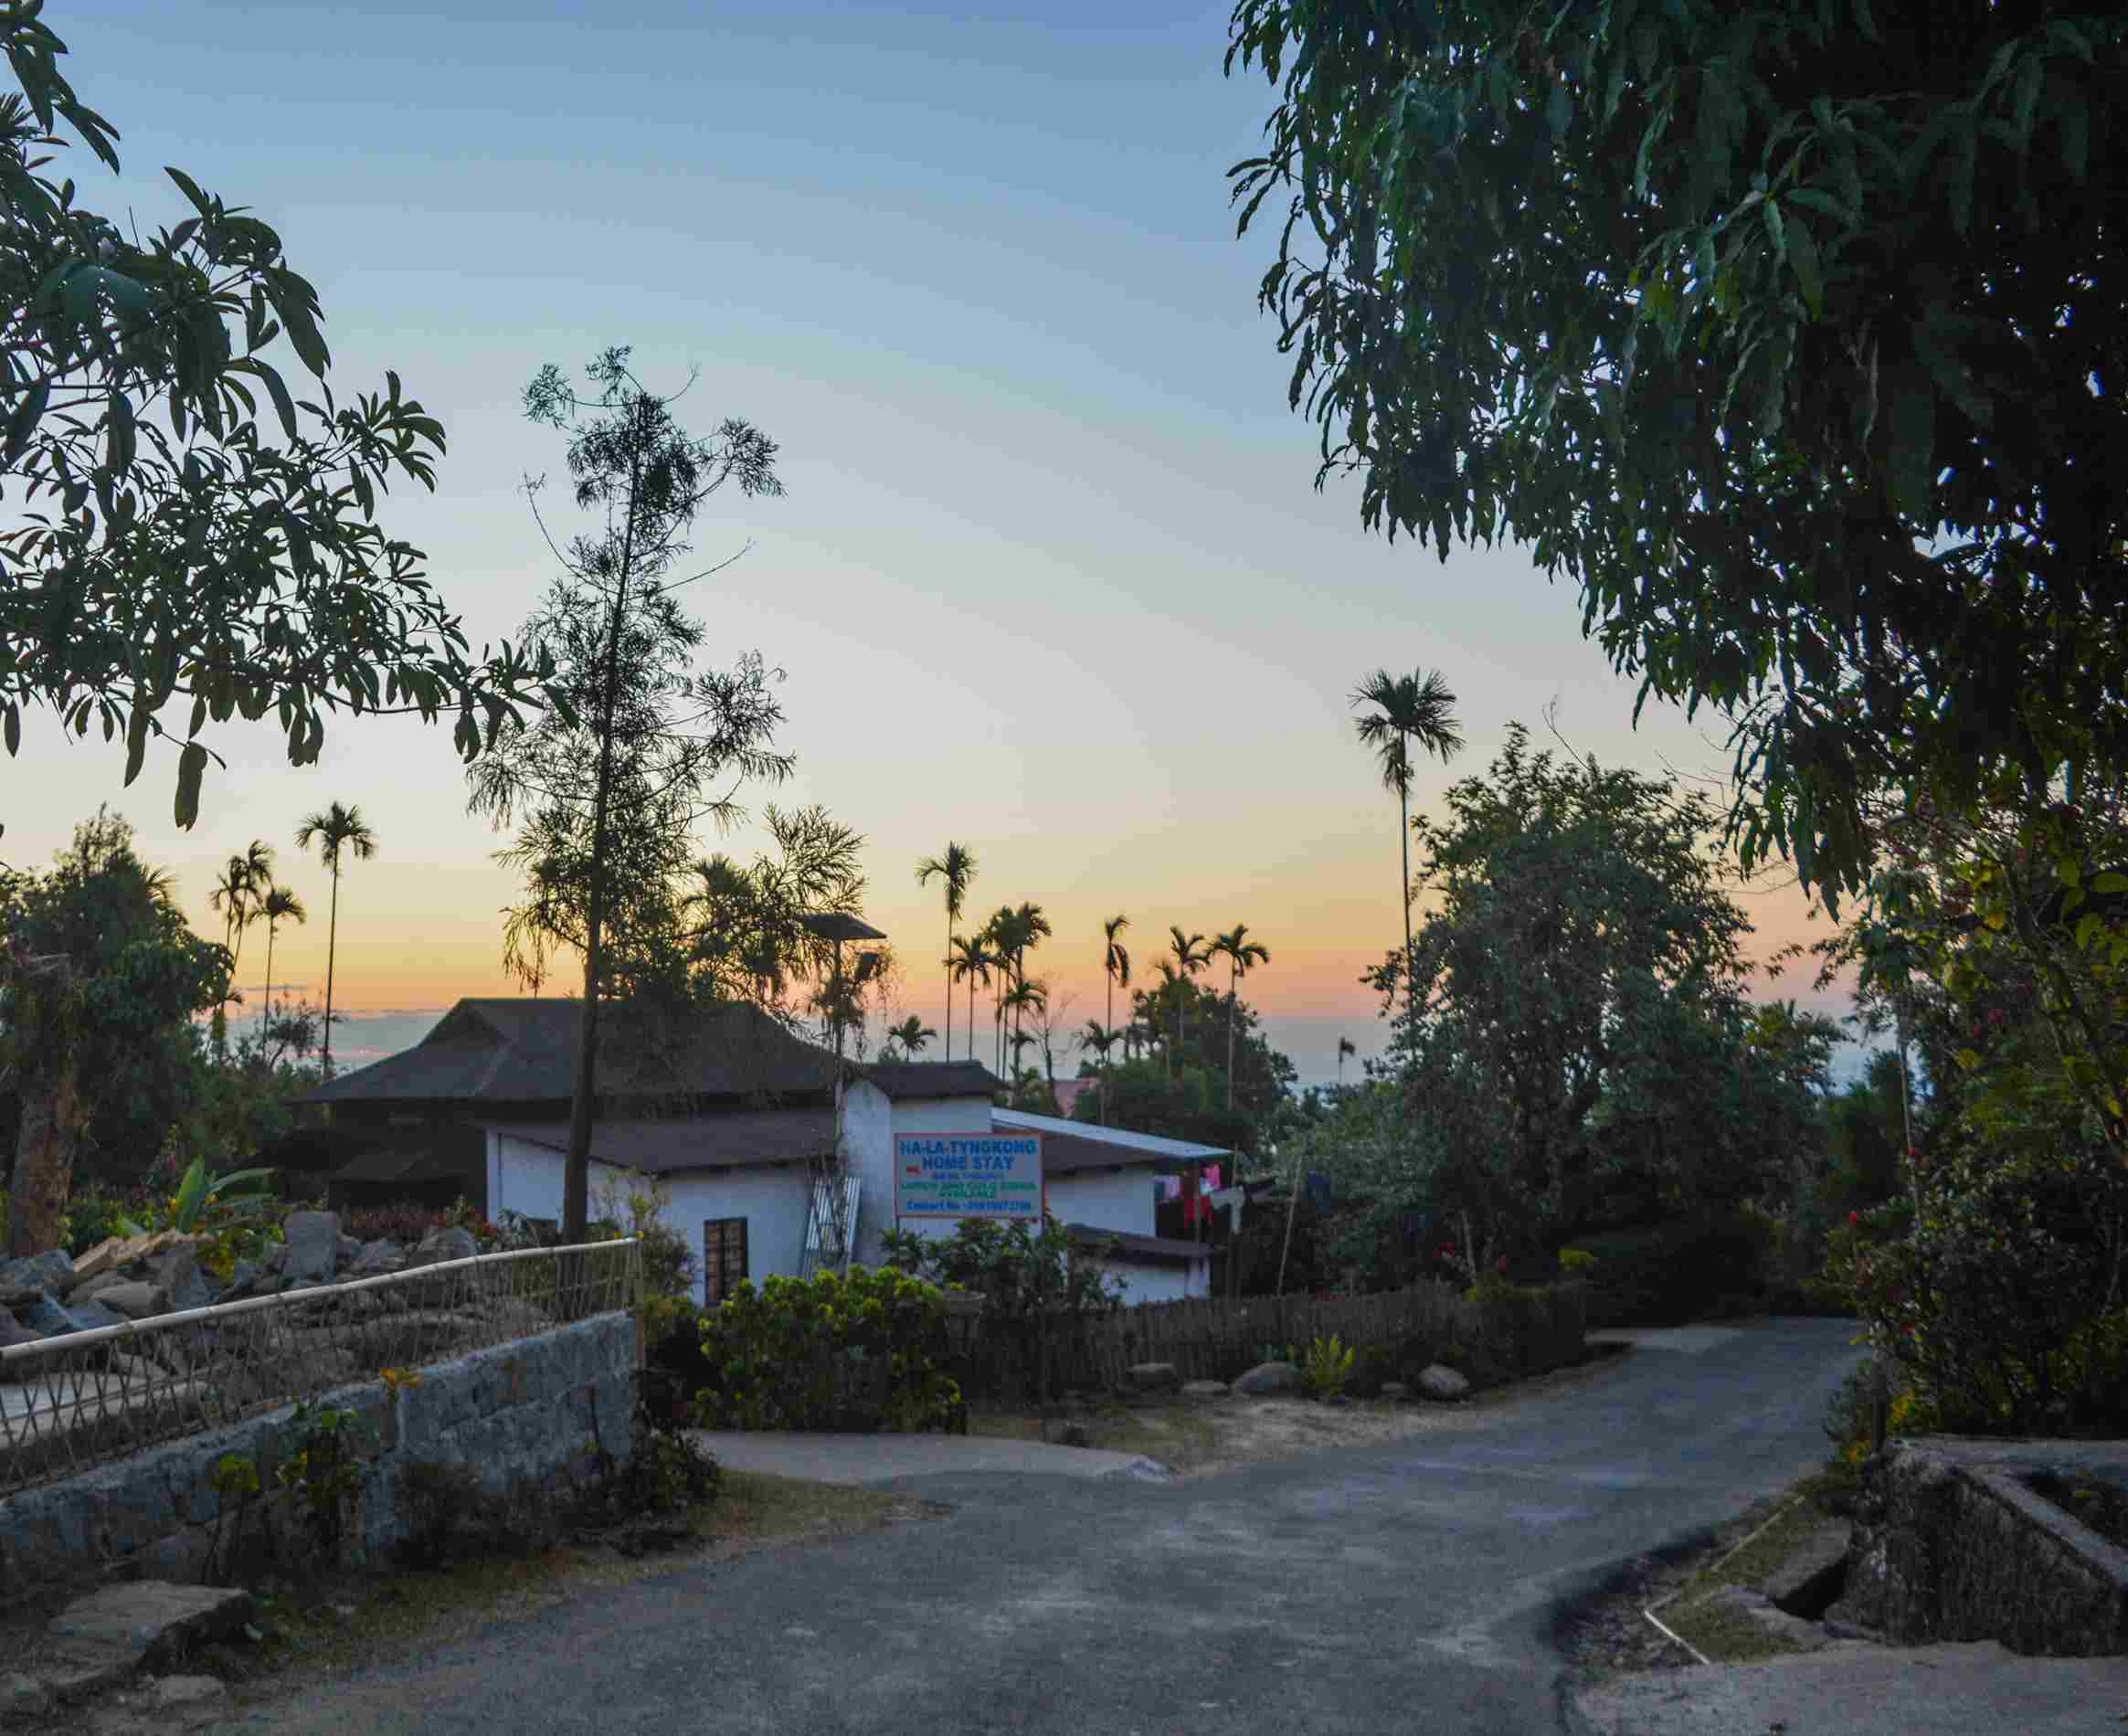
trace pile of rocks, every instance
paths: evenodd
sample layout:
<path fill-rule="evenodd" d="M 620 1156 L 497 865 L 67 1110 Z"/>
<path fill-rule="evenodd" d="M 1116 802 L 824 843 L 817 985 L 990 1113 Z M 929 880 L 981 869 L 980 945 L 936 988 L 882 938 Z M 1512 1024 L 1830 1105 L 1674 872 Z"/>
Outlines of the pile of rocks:
<path fill-rule="evenodd" d="M 433 1230 L 411 1246 L 387 1238 L 364 1243 L 340 1233 L 338 1214 L 330 1212 L 305 1211 L 288 1213 L 282 1237 L 259 1261 L 238 1261 L 226 1284 L 217 1282 L 198 1265 L 199 1237 L 170 1232 L 108 1240 L 74 1259 L 58 1250 L 0 1263 L 0 1348 L 238 1300 L 386 1275 L 474 1255 L 481 1251 L 472 1234 L 459 1227 Z"/>

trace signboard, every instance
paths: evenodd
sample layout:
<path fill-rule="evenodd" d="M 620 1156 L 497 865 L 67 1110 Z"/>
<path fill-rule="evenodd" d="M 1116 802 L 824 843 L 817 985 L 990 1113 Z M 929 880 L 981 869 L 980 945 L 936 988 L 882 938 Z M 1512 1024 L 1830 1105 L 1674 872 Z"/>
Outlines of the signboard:
<path fill-rule="evenodd" d="M 895 1137 L 895 1214 L 900 1220 L 985 1217 L 1026 1223 L 1040 1228 L 1043 1206 L 1040 1134 L 943 1133 Z"/>

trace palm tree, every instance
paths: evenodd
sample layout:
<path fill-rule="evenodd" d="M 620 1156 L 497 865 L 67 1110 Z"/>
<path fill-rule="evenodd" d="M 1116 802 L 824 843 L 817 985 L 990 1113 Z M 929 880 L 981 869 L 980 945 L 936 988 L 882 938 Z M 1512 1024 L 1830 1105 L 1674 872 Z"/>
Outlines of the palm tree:
<path fill-rule="evenodd" d="M 1016 983 L 1024 986 L 1026 982 L 1024 961 L 1026 951 L 1052 935 L 1053 930 L 1040 905 L 1024 902 L 1011 912 L 1013 973 Z M 1031 1003 L 1022 1001 L 1015 1016 L 1015 1038 L 1019 1034 L 1022 1022 L 1022 1016 Z"/>
<path fill-rule="evenodd" d="M 266 921 L 269 936 L 269 949 L 261 1021 L 261 1044 L 265 1042 L 270 1016 L 273 953 L 278 923 L 285 918 L 301 924 L 307 921 L 307 913 L 297 894 L 287 888 L 269 884 L 259 902 L 259 913 Z"/>
<path fill-rule="evenodd" d="M 1173 994 L 1176 1012 L 1176 1052 L 1178 1067 L 1183 1039 L 1183 1019 L 1187 999 L 1187 984 L 1210 963 L 1211 951 L 1202 934 L 1186 936 L 1178 925 L 1170 925 L 1170 949 L 1175 955 Z"/>
<path fill-rule="evenodd" d="M 1016 1069 L 1024 1048 L 1038 1040 L 1023 1030 L 1025 1013 L 1044 1011 L 1048 1004 L 1047 990 L 1043 981 L 1021 979 L 1003 998 L 1003 1007 L 1012 1014 L 1013 1029 L 1011 1040 L 1013 1062 Z"/>
<path fill-rule="evenodd" d="M 1093 1052 L 1098 1058 L 1102 1068 L 1106 1067 L 1109 1053 L 1116 1045 L 1124 1040 L 1124 1032 L 1088 1019 L 1078 1033 L 1077 1040 L 1082 1050 Z"/>
<path fill-rule="evenodd" d="M 989 985 L 994 958 L 982 935 L 961 935 L 953 941 L 951 954 L 947 961 L 950 981 L 968 982 L 968 1059 L 974 1060 L 974 1003 L 978 984 Z"/>
<path fill-rule="evenodd" d="M 1015 914 L 1010 905 L 1001 905 L 990 916 L 980 936 L 992 958 L 994 1070 L 1001 1078 L 1005 1074 L 1004 1020 L 1003 997 L 1013 978 L 1014 937 L 1017 925 Z"/>
<path fill-rule="evenodd" d="M 257 901 L 265 887 L 270 884 L 273 852 L 263 841 L 254 839 L 243 852 L 228 857 L 222 873 L 209 891 L 208 906 L 225 915 L 225 947 L 230 952 L 231 972 L 229 996 L 237 999 L 233 986 L 243 931 L 258 919 Z M 214 1016 L 214 1034 L 217 1049 L 226 1051 L 227 1003 L 217 1006 Z"/>
<path fill-rule="evenodd" d="M 1369 676 L 1351 696 L 1352 706 L 1372 708 L 1356 721 L 1360 740 L 1378 753 L 1383 787 L 1399 796 L 1403 871 L 1402 886 L 1405 938 L 1404 959 L 1408 1015 L 1413 1005 L 1408 805 L 1412 780 L 1410 746 L 1413 741 L 1445 762 L 1465 744 L 1452 710 L 1456 700 L 1438 672 L 1420 671 L 1407 676 L 1392 676 L 1384 668 Z"/>
<path fill-rule="evenodd" d="M 358 861 L 369 861 L 376 854 L 376 839 L 355 806 L 333 801 L 324 811 L 312 813 L 302 821 L 294 836 L 298 849 L 308 849 L 314 841 L 318 844 L 321 860 L 331 874 L 333 884 L 329 923 L 328 973 L 324 1003 L 322 1065 L 324 1077 L 332 1078 L 331 1043 L 336 947 L 337 893 L 344 850 Z"/>
<path fill-rule="evenodd" d="M 914 1060 L 931 1038 L 938 1034 L 936 1029 L 923 1025 L 919 1016 L 912 1013 L 899 1023 L 889 1028 L 885 1033 L 885 1043 L 890 1045 L 899 1043 L 904 1059 Z M 948 998 L 950 1004 L 950 986 Z"/>
<path fill-rule="evenodd" d="M 1338 1083 L 1341 1088 L 1343 1064 L 1348 1056 L 1357 1057 L 1357 1047 L 1350 1038 L 1341 1036 L 1339 1040 L 1337 1051 L 1338 1065 Z"/>
<path fill-rule="evenodd" d="M 947 1057 L 950 1060 L 950 1022 L 953 976 L 951 957 L 955 939 L 955 925 L 964 910 L 967 891 L 977 873 L 977 864 L 973 852 L 961 844 L 950 841 L 941 856 L 924 859 L 916 868 L 918 885 L 926 885 L 935 875 L 943 879 L 948 926 L 948 991 L 946 999 L 946 1032 L 944 1042 Z"/>
<path fill-rule="evenodd" d="M 1130 979 L 1131 962 L 1128 951 L 1118 939 L 1119 933 L 1129 925 L 1128 916 L 1119 913 L 1104 922 L 1105 947 L 1104 967 L 1107 983 L 1107 1021 L 1113 1035 L 1114 994 L 1119 987 L 1128 990 Z M 1101 1123 L 1106 1126 L 1106 1052 L 1105 1048 L 1098 1097 Z M 1126 1039 L 1126 1059 L 1128 1060 L 1128 1044 Z"/>
<path fill-rule="evenodd" d="M 1230 962 L 1230 990 L 1227 1107 L 1233 1108 L 1234 1093 L 1234 1055 L 1239 980 L 1255 966 L 1268 962 L 1268 948 L 1248 937 L 1246 924 L 1238 924 L 1233 930 L 1216 937 L 1210 945 L 1209 957 L 1224 958 Z"/>

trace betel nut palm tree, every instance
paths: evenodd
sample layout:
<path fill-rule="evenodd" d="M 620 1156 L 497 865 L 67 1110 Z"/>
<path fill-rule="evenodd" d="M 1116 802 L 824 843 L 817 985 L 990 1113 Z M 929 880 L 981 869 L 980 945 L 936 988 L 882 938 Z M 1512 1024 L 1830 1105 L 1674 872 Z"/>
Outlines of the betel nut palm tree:
<path fill-rule="evenodd" d="M 1339 1036 L 1337 1047 L 1338 1082 L 1341 1087 L 1343 1064 L 1348 1056 L 1357 1057 L 1357 1046 L 1349 1037 Z"/>
<path fill-rule="evenodd" d="M 1453 711 L 1456 700 L 1439 672 L 1421 671 L 1398 677 L 1381 668 L 1366 678 L 1350 698 L 1354 708 L 1366 708 L 1356 722 L 1359 738 L 1377 753 L 1383 786 L 1399 797 L 1403 873 L 1401 885 L 1404 928 L 1403 969 L 1408 1013 L 1413 1003 L 1408 807 L 1413 778 L 1412 744 L 1445 761 L 1465 744 Z"/>
<path fill-rule="evenodd" d="M 952 943 L 948 963 L 949 981 L 965 981 L 968 985 L 968 1058 L 973 1062 L 976 1028 L 974 1022 L 974 1003 L 979 984 L 988 986 L 995 958 L 983 935 L 959 935 Z"/>
<path fill-rule="evenodd" d="M 241 853 L 230 855 L 208 894 L 208 906 L 225 916 L 225 946 L 230 954 L 230 998 L 237 998 L 233 985 L 244 930 L 259 918 L 259 902 L 271 879 L 273 851 L 264 841 L 254 839 Z M 213 1034 L 217 1052 L 227 1052 L 227 1002 L 217 1006 L 213 1017 Z"/>
<path fill-rule="evenodd" d="M 1175 958 L 1172 989 L 1176 1013 L 1176 1071 L 1180 1067 L 1180 1053 L 1184 1038 L 1184 1016 L 1188 997 L 1188 984 L 1209 964 L 1212 955 L 1205 937 L 1201 934 L 1185 936 L 1179 925 L 1170 925 L 1170 948 Z"/>
<path fill-rule="evenodd" d="M 268 930 L 267 976 L 263 992 L 260 1033 L 262 1050 L 269 1035 L 270 1021 L 273 959 L 278 925 L 281 919 L 302 924 L 307 921 L 307 911 L 299 897 L 291 889 L 270 884 L 259 902 L 259 913 L 265 920 Z"/>
<path fill-rule="evenodd" d="M 359 807 L 333 801 L 323 810 L 308 815 L 298 827 L 294 839 L 298 848 L 308 850 L 314 842 L 332 879 L 328 947 L 328 970 L 324 1003 L 322 1066 L 325 1078 L 332 1077 L 331 1041 L 336 955 L 337 895 L 344 854 L 358 861 L 370 861 L 377 850 L 375 835 L 361 815 Z"/>
<path fill-rule="evenodd" d="M 904 1059 L 914 1061 L 931 1038 L 938 1034 L 936 1029 L 924 1025 L 919 1015 L 910 1014 L 900 1022 L 890 1027 L 885 1033 L 885 1043 L 890 1045 L 898 1045 Z"/>
<path fill-rule="evenodd" d="M 1227 1063 L 1227 1106 L 1232 1109 L 1234 1099 L 1234 1062 L 1239 980 L 1257 965 L 1267 963 L 1269 956 L 1266 947 L 1248 937 L 1246 924 L 1237 924 L 1234 928 L 1213 938 L 1208 950 L 1211 958 L 1224 958 L 1230 964 L 1229 1039 Z"/>
<path fill-rule="evenodd" d="M 1128 990 L 1130 982 L 1131 962 L 1128 950 L 1119 939 L 1120 933 L 1128 926 L 1128 916 L 1120 913 L 1104 921 L 1105 942 L 1104 969 L 1107 985 L 1107 1027 L 1113 1039 L 1117 1034 L 1114 1029 L 1114 999 L 1118 988 Z M 1107 1085 L 1107 1049 L 1103 1047 L 1098 1102 L 1101 1123 L 1105 1126 Z M 1129 1058 L 1128 1042 L 1125 1038 L 1127 1063 Z M 1089 1021 L 1088 1031 L 1095 1028 Z"/>
<path fill-rule="evenodd" d="M 977 863 L 972 852 L 960 843 L 950 841 L 940 856 L 926 858 L 916 865 L 917 884 L 924 885 L 936 876 L 942 879 L 948 923 L 947 985 L 944 1048 L 949 1060 L 951 1050 L 950 1022 L 951 1017 L 955 926 L 964 909 L 968 890 L 977 873 Z"/>

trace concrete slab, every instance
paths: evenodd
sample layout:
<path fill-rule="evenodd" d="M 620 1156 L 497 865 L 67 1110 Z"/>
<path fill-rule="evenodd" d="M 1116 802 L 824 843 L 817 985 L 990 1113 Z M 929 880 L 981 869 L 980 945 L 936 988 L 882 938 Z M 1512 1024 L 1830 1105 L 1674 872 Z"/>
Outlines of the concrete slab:
<path fill-rule="evenodd" d="M 1899 1648 L 1843 1642 L 1813 1654 L 1759 1665 L 1689 1668 L 1631 1678 L 1577 1694 L 1574 1707 L 1583 1736 L 1731 1736 L 1778 1729 L 1789 1736 L 2083 1736 L 2117 1729 L 2128 1699 L 2128 1658 L 2043 1658 L 2021 1657 L 1992 1641 Z"/>
<path fill-rule="evenodd" d="M 1170 1479 L 1169 1468 L 1141 1455 L 1016 1439 L 975 1435 L 694 1431 L 692 1436 L 727 1468 L 827 1483 L 870 1487 L 914 1477 L 991 1473 L 1063 1477 L 1082 1479 L 1126 1478 L 1160 1483 Z"/>

